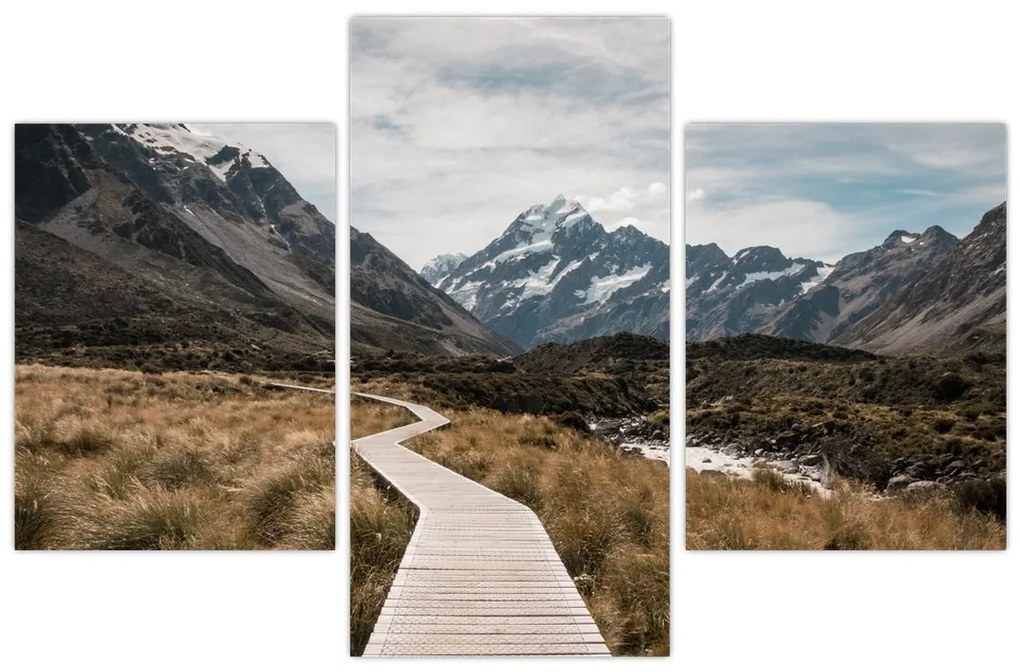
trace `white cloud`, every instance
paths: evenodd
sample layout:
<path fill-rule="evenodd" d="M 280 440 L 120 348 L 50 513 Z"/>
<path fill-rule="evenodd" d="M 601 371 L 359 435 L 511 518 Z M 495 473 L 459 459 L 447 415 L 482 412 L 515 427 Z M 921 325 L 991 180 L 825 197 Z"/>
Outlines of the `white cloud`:
<path fill-rule="evenodd" d="M 793 199 L 743 204 L 731 207 L 715 208 L 704 207 L 700 201 L 688 205 L 686 216 L 686 244 L 717 243 L 730 257 L 742 248 L 758 245 L 778 247 L 789 257 L 805 257 L 833 262 L 843 255 L 842 251 L 846 246 L 855 244 L 860 229 L 851 218 L 837 211 L 825 203 Z"/>
<path fill-rule="evenodd" d="M 686 134 L 687 241 L 694 243 L 717 242 L 730 253 L 747 246 L 766 244 L 781 248 L 787 255 L 816 257 L 828 261 L 880 244 L 895 228 L 919 232 L 937 223 L 960 237 L 970 232 L 984 212 L 1005 200 L 1005 130 L 1002 124 L 843 124 L 823 123 L 749 124 L 690 124 Z"/>
<path fill-rule="evenodd" d="M 668 236 L 669 122 L 668 99 L 668 22 L 664 20 L 458 19 L 355 19 L 352 23 L 351 93 L 351 188 L 352 226 L 369 232 L 415 268 L 434 255 L 455 250 L 473 253 L 501 234 L 518 213 L 533 204 L 551 200 L 557 193 L 590 195 L 598 202 L 591 214 L 608 226 L 629 215 Z"/>
<path fill-rule="evenodd" d="M 630 225 L 665 242 L 669 242 L 669 198 L 668 189 L 663 182 L 654 182 L 645 187 L 635 188 L 624 186 L 606 196 L 575 195 L 570 197 L 581 203 L 586 210 L 608 230 L 613 230 L 622 226 Z"/>
<path fill-rule="evenodd" d="M 632 226 L 646 234 L 669 243 L 669 224 L 668 220 L 664 222 L 643 220 L 636 217 L 627 217 L 605 225 L 604 226 L 608 232 L 624 226 Z"/>

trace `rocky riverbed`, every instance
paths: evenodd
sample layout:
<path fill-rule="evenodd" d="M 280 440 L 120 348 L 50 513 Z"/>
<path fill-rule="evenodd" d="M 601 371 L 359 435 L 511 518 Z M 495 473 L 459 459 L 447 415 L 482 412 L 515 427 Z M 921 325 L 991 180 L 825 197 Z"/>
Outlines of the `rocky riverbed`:
<path fill-rule="evenodd" d="M 770 468 L 780 473 L 788 482 L 804 484 L 821 493 L 829 493 L 828 484 L 831 474 L 820 456 L 809 456 L 801 460 L 772 460 L 761 457 L 743 455 L 735 446 L 687 445 L 685 451 L 686 467 L 701 473 L 715 473 L 740 478 L 752 478 L 755 468 Z"/>
<path fill-rule="evenodd" d="M 727 443 L 714 436 L 689 436 L 686 451 L 687 466 L 701 471 L 719 466 L 727 467 L 715 470 L 736 475 L 744 475 L 742 470 L 751 469 L 755 466 L 767 466 L 795 479 L 801 479 L 821 485 L 833 475 L 849 476 L 868 482 L 885 495 L 895 495 L 904 492 L 934 491 L 962 483 L 1005 477 L 1005 470 L 997 467 L 997 462 L 988 456 L 968 450 L 897 458 L 889 462 L 881 471 L 888 475 L 884 478 L 865 478 L 862 473 L 876 473 L 873 456 L 860 456 L 853 446 L 840 445 L 839 453 L 825 449 L 825 441 L 807 440 L 814 434 L 825 437 L 824 422 L 801 431 L 782 432 L 771 438 L 758 438 L 738 443 Z M 861 467 L 867 459 L 867 469 Z"/>
<path fill-rule="evenodd" d="M 594 418 L 589 420 L 590 430 L 597 436 L 615 445 L 625 454 L 661 461 L 670 465 L 669 435 L 661 426 L 650 422 L 641 417 L 631 417 L 629 418 Z"/>

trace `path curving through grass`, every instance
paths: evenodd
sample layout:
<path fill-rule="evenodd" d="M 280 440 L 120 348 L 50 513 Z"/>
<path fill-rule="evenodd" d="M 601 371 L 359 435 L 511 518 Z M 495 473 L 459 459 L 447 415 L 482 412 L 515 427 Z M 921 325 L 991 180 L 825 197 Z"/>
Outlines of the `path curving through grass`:
<path fill-rule="evenodd" d="M 363 397 L 404 407 L 416 415 L 420 421 L 353 441 L 353 447 L 371 468 L 419 509 L 419 518 L 364 654 L 371 656 L 474 655 L 609 655 L 604 640 L 536 514 L 528 507 L 460 475 L 400 445 L 402 441 L 449 424 L 449 420 L 424 406 L 382 396 L 359 394 Z"/>

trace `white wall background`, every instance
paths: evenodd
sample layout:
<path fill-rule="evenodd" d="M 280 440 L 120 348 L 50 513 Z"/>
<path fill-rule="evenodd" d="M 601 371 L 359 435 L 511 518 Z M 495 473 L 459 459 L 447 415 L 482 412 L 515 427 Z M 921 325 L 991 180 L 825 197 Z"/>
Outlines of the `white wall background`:
<path fill-rule="evenodd" d="M 347 22 L 351 13 L 419 13 L 421 7 L 404 1 L 338 4 L 300 0 L 277 3 L 60 3 L 38 1 L 5 5 L 1 45 L 4 73 L 0 192 L 9 233 L 0 237 L 6 272 L 0 274 L 0 303 L 3 382 L 0 388 L 0 437 L 13 438 L 13 328 L 12 141 L 14 121 L 85 120 L 333 121 L 339 125 L 339 225 L 346 224 Z M 639 12 L 673 17 L 673 241 L 682 241 L 683 126 L 690 121 L 749 120 L 980 120 L 1016 122 L 1020 117 L 1014 72 L 1018 58 L 1015 15 L 1007 3 L 973 0 L 942 9 L 930 3 L 859 0 L 855 3 L 710 1 L 560 4 L 521 0 L 503 7 L 516 14 Z M 0 499 L 0 639 L 9 669 L 151 670 L 208 669 L 280 670 L 334 669 L 348 663 L 346 553 L 41 553 L 13 553 L 13 450 L 8 450 Z M 1018 550 L 992 554 L 907 554 L 685 553 L 682 549 L 682 480 L 674 469 L 673 660 L 651 662 L 652 667 L 699 670 L 752 668 L 758 670 L 1009 669 L 1017 661 Z M 682 295 L 674 291 L 673 417 L 683 418 Z M 396 667 L 476 669 L 478 661 L 356 663 Z M 338 300 L 339 362 L 346 361 L 346 301 Z M 447 2 L 429 11 L 466 14 L 476 10 L 474 2 Z M 338 445 L 349 440 L 344 404 L 338 414 Z M 673 245 L 674 274 L 682 276 L 683 248 Z M 528 664 L 547 669 L 591 663 L 542 661 Z M 519 660 L 485 663 L 495 669 L 520 669 Z M 341 507 L 338 536 L 343 545 L 348 527 Z M 338 273 L 339 297 L 347 296 L 346 274 Z M 346 268 L 347 247 L 342 244 L 338 268 Z"/>

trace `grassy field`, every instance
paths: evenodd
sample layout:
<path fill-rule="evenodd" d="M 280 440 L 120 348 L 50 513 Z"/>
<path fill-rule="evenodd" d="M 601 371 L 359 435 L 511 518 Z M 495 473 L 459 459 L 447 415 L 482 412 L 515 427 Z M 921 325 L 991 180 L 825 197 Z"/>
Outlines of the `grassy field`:
<path fill-rule="evenodd" d="M 700 474 L 688 469 L 686 480 L 686 510 L 687 548 L 700 550 L 763 549 L 895 550 L 1004 549 L 1006 541 L 1006 526 L 992 515 L 961 510 L 954 498 L 944 497 L 874 499 L 872 491 L 858 484 L 841 483 L 830 498 L 822 498 L 807 488 L 788 485 L 775 471 L 763 470 L 755 472 L 753 481 L 715 475 Z"/>
<path fill-rule="evenodd" d="M 365 462 L 351 451 L 351 564 L 350 568 L 351 594 L 350 610 L 351 626 L 351 655 L 361 655 L 372 631 L 413 530 L 417 514 L 414 508 L 376 485 L 372 473 Z M 351 426 L 352 438 L 358 438 L 407 424 L 416 418 L 404 408 L 387 404 L 367 402 L 354 397 L 351 402 Z"/>
<path fill-rule="evenodd" d="M 531 507 L 543 522 L 557 551 L 577 585 L 612 652 L 617 655 L 669 655 L 669 473 L 662 463 L 622 456 L 609 445 L 580 432 L 560 426 L 546 417 L 481 410 L 459 411 L 436 408 L 453 422 L 447 429 L 413 438 L 407 445 L 443 465 Z"/>
<path fill-rule="evenodd" d="M 16 367 L 15 452 L 15 543 L 17 549 L 334 549 L 335 541 L 334 397 L 265 387 L 257 378 L 227 374 L 179 373 L 144 374 L 130 371 L 21 365 Z M 306 381 L 327 387 L 332 381 Z"/>

